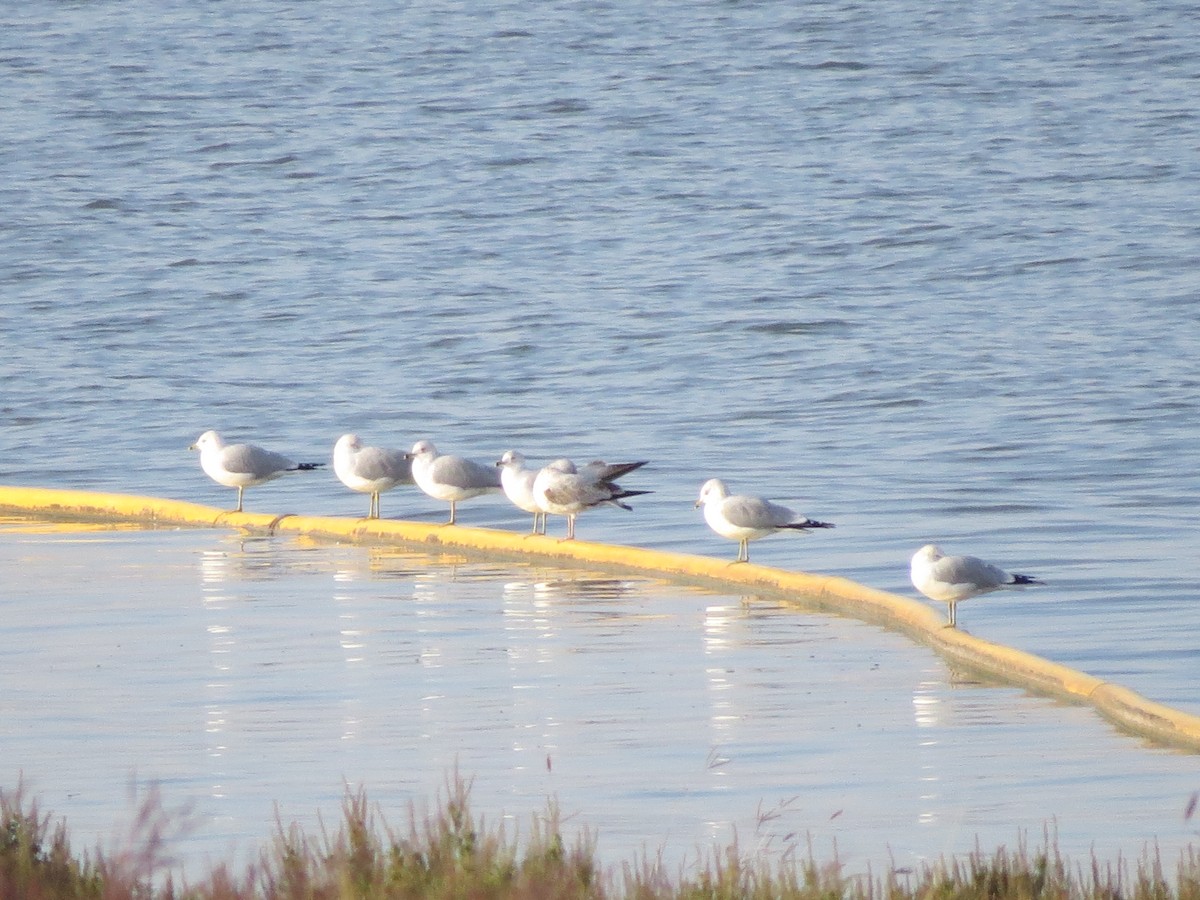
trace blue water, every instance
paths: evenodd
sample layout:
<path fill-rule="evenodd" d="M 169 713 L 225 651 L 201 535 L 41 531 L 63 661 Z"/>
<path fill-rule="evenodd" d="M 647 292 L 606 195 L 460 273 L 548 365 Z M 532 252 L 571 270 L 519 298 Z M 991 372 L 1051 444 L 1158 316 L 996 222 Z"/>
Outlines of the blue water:
<path fill-rule="evenodd" d="M 975 633 L 1117 680 L 1155 699 L 1198 712 L 1195 531 L 1200 185 L 1195 8 L 1178 3 L 993 4 L 979 11 L 887 1 L 876 3 L 579 3 L 438 5 L 28 3 L 0 13 L 0 482 L 149 493 L 230 506 L 233 492 L 210 483 L 186 448 L 206 428 L 317 461 L 350 429 L 372 442 L 404 447 L 419 438 L 489 462 L 511 447 L 536 460 L 562 456 L 650 459 L 631 487 L 654 489 L 629 515 L 612 509 L 581 517 L 581 538 L 733 556 L 691 506 L 702 481 L 714 475 L 838 525 L 836 531 L 754 545 L 755 561 L 846 576 L 908 594 L 907 557 L 930 539 L 1043 578 L 1047 588 L 964 603 L 959 624 Z M 324 472 L 247 491 L 249 510 L 360 515 L 366 503 Z M 526 517 L 489 498 L 462 506 L 465 524 L 519 529 Z M 385 495 L 384 514 L 434 520 L 445 510 L 410 492 Z M 1195 788 L 1193 761 L 1177 757 L 1172 817 Z"/>

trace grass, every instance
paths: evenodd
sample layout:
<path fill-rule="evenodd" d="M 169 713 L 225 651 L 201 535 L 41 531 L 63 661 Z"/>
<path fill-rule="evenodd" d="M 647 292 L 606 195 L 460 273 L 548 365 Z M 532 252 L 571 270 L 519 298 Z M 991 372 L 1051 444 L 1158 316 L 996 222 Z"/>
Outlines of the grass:
<path fill-rule="evenodd" d="M 0 899 L 15 900 L 323 900 L 406 898 L 565 900 L 576 898 L 648 900 L 999 900 L 1200 900 L 1200 856 L 1189 848 L 1169 876 L 1158 854 L 1149 854 L 1132 866 L 1122 861 L 1074 867 L 1060 856 L 1048 834 L 1040 847 L 974 853 L 907 872 L 848 876 L 836 860 L 821 863 L 812 858 L 771 863 L 744 858 L 735 845 L 716 851 L 695 875 L 669 874 L 661 862 L 644 857 L 605 871 L 597 864 L 592 840 L 585 835 L 569 843 L 563 839 L 556 807 L 535 818 L 524 839 L 476 819 L 469 809 L 469 785 L 456 775 L 448 781 L 447 796 L 432 813 L 419 816 L 411 805 L 403 831 L 392 829 L 361 793 L 346 793 L 339 828 L 312 836 L 281 822 L 257 862 L 236 873 L 220 865 L 196 883 L 177 883 L 168 853 L 170 842 L 186 830 L 178 814 L 165 812 L 158 794 L 153 791 L 142 801 L 129 844 L 122 850 L 73 855 L 65 824 L 40 811 L 21 789 L 0 793 Z"/>

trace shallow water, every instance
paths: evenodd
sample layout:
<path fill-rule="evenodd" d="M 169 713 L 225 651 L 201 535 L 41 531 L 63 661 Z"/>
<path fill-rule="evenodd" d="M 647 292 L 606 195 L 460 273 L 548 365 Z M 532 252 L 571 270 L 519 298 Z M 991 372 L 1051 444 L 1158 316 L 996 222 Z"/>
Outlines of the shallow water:
<path fill-rule="evenodd" d="M 1001 5 L 973 12 L 899 2 L 573 4 L 426 7 L 159 3 L 31 3 L 0 12 L 0 482 L 154 494 L 232 506 L 232 492 L 208 482 L 186 447 L 207 427 L 312 461 L 327 459 L 336 436 L 355 429 L 369 442 L 405 447 L 420 438 L 489 462 L 511 447 L 533 458 L 650 459 L 628 486 L 653 490 L 628 514 L 611 509 L 581 518 L 581 538 L 731 556 L 737 549 L 709 532 L 691 502 L 708 476 L 778 499 L 839 527 L 831 532 L 755 544 L 755 561 L 846 576 L 908 594 L 907 558 L 930 539 L 1045 579 L 1048 587 L 971 601 L 958 610 L 963 628 L 1123 683 L 1154 699 L 1198 712 L 1195 548 L 1198 230 L 1196 11 L 1186 3 Z M 62 654 L 90 656 L 112 598 L 85 602 L 87 583 L 50 568 L 39 581 L 10 559 L 0 576 L 41 598 L 64 597 Z M 324 471 L 247 491 L 251 510 L 360 515 L 367 504 Z M 1014 694 L 999 720 L 1017 733 L 997 749 L 990 725 L 974 732 L 1028 778 L 1065 762 L 1052 752 L 1030 762 L 1031 709 L 1063 711 Z M 38 703 L 39 731 L 84 742 L 112 739 L 104 716 L 62 715 Z M 122 556 L 159 559 L 164 602 L 185 603 L 192 568 L 173 569 L 138 537 L 120 537 Z M 5 764 L 61 796 L 43 745 L 23 745 Z M 493 499 L 463 504 L 465 523 L 519 529 L 525 518 Z M 1058 817 L 1115 783 L 1075 766 Z M 415 494 L 386 494 L 383 514 L 434 520 L 446 512 Z M 163 778 L 156 756 L 114 750 L 113 768 Z M 425 787 L 442 779 L 445 754 L 413 774 Z M 125 674 L 140 682 L 172 669 L 160 658 Z M 1004 805 L 989 821 L 1008 838 L 1019 822 Z M 24 594 L 26 630 L 44 618 L 45 604 Z M 888 776 L 867 766 L 841 774 L 853 786 Z M 1045 805 L 1041 784 L 1005 801 Z M 943 796 L 956 797 L 978 779 L 962 771 Z M 1114 818 L 1098 815 L 1087 824 L 1104 843 Z M 1172 784 L 1172 811 L 1196 788 Z M 254 758 L 270 773 L 278 741 Z M 867 750 L 887 754 L 888 738 L 871 736 Z M 127 645 L 146 641 L 144 622 L 131 629 Z M 1077 727 L 1105 728 L 1075 709 Z"/>
<path fill-rule="evenodd" d="M 897 635 L 844 618 L 644 579 L 553 569 L 202 531 L 39 531 L 12 524 L 0 535 L 0 563 L 25 575 L 0 608 L 8 647 L 0 715 L 7 758 L 24 760 L 28 789 L 71 824 L 76 847 L 112 846 L 134 821 L 131 787 L 143 798 L 153 785 L 192 828 L 173 845 L 187 871 L 197 875 L 211 861 L 246 859 L 272 835 L 276 814 L 318 833 L 318 813 L 331 822 L 346 789 L 363 787 L 393 825 L 433 803 L 454 771 L 472 779 L 475 812 L 527 834 L 533 816 L 557 804 L 568 836 L 592 835 L 602 860 L 613 865 L 643 853 L 685 870 L 736 839 L 744 852 L 778 859 L 789 850 L 843 860 L 852 872 L 910 866 L 942 855 L 1030 840 L 1035 846 L 1051 828 L 1064 852 L 1077 858 L 1135 855 L 1153 841 L 1169 859 L 1195 836 L 1182 814 L 1194 785 L 1195 759 L 1118 735 L 1089 711 L 975 681 Z"/>

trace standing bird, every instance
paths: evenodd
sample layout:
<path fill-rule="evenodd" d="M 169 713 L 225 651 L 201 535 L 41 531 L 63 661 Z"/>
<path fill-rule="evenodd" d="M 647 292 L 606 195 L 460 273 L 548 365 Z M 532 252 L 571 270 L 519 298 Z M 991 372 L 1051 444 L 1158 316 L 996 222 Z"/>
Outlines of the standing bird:
<path fill-rule="evenodd" d="M 569 459 L 558 459 L 538 471 L 533 483 L 533 497 L 544 513 L 566 516 L 568 521 L 566 540 L 575 539 L 575 518 L 583 510 L 602 504 L 609 503 L 631 511 L 630 506 L 621 501 L 627 498 L 652 493 L 644 490 L 632 491 L 620 487 L 614 480 L 645 465 L 646 461 L 612 464 L 596 461 L 579 469 Z"/>
<path fill-rule="evenodd" d="M 217 431 L 209 430 L 202 434 L 189 449 L 200 451 L 200 460 L 203 470 L 215 481 L 225 486 L 237 488 L 238 494 L 237 506 L 234 512 L 243 512 L 243 492 L 245 487 L 261 484 L 291 472 L 312 470 L 323 467 L 324 463 L 296 463 L 280 454 L 252 444 L 240 443 L 226 446 Z"/>
<path fill-rule="evenodd" d="M 712 530 L 722 537 L 740 541 L 739 554 L 735 562 L 749 562 L 748 542 L 763 538 L 783 529 L 805 532 L 810 529 L 835 527 L 834 525 L 800 516 L 792 510 L 761 497 L 745 495 L 730 495 L 725 482 L 714 478 L 704 482 L 695 506 L 703 506 L 705 519 Z"/>
<path fill-rule="evenodd" d="M 404 451 L 369 446 L 364 448 L 357 434 L 343 434 L 334 445 L 333 460 L 335 473 L 342 483 L 351 490 L 371 494 L 368 518 L 375 519 L 380 518 L 379 499 L 381 493 L 388 491 L 400 484 L 414 484 L 411 471 L 412 464 Z"/>
<path fill-rule="evenodd" d="M 533 534 L 545 534 L 546 526 L 546 514 L 538 504 L 533 493 L 533 485 L 539 470 L 525 468 L 525 458 L 518 451 L 508 450 L 495 465 L 499 468 L 503 491 L 509 500 L 520 509 L 533 514 Z"/>
<path fill-rule="evenodd" d="M 911 561 L 911 580 L 916 589 L 930 599 L 948 604 L 948 627 L 956 627 L 956 606 L 958 602 L 982 594 L 1002 589 L 1020 589 L 1028 585 L 1040 585 L 1045 583 L 1030 576 L 1009 573 L 974 556 L 946 556 L 938 546 L 930 544 L 923 547 L 914 554 Z"/>
<path fill-rule="evenodd" d="M 432 498 L 450 503 L 450 518 L 446 524 L 456 524 L 456 503 L 487 493 L 493 493 L 502 491 L 500 473 L 495 469 L 458 456 L 440 455 L 431 441 L 423 440 L 415 444 L 406 456 L 411 462 L 413 480 L 420 489 Z"/>

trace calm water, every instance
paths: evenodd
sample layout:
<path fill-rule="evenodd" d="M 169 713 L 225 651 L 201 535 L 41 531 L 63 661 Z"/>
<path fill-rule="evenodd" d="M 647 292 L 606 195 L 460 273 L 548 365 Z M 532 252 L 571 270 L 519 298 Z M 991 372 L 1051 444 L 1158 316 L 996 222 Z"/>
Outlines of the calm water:
<path fill-rule="evenodd" d="M 1041 576 L 1050 586 L 964 605 L 963 627 L 1124 683 L 1156 699 L 1199 712 L 1195 532 L 1200 170 L 1196 102 L 1200 16 L 1186 3 L 993 4 L 982 12 L 885 2 L 438 5 L 29 3 L 0 12 L 0 482 L 149 493 L 231 505 L 185 449 L 206 427 L 317 461 L 345 430 L 396 447 L 424 438 L 489 462 L 511 447 L 535 457 L 649 458 L 636 486 L 655 489 L 630 515 L 613 510 L 582 518 L 586 538 L 733 556 L 691 507 L 701 481 L 715 475 L 838 524 L 837 531 L 757 544 L 757 562 L 840 574 L 907 594 L 907 557 L 929 539 Z M 981 718 L 957 716 L 999 770 L 1033 778 L 1101 745 L 1128 771 L 1164 766 L 1169 790 L 1072 766 L 1072 789 L 1051 805 L 1041 784 L 1019 798 L 1065 822 L 1093 792 L 1160 810 L 1178 832 L 1183 804 L 1200 783 L 1194 758 L 1147 754 L 1079 713 L 1009 693 Z M 180 781 L 179 799 L 220 778 L 307 812 L 315 778 L 337 795 L 341 774 L 325 755 L 285 756 L 314 706 L 335 707 L 314 661 L 258 705 L 260 778 L 233 752 L 222 776 L 197 776 L 212 755 L 203 733 L 167 730 L 167 747 L 113 750 L 113 769 Z M 106 612 L 131 592 L 27 565 L 15 537 L 4 539 L 5 682 L 30 668 L 13 641 L 50 620 L 46 653 L 103 665 Z M 104 740 L 120 722 L 51 704 L 77 676 L 50 668 L 23 692 L 3 780 L 23 769 L 60 811 L 78 791 L 45 764 L 47 746 Z M 890 788 L 885 714 L 913 718 L 913 693 L 856 671 L 844 680 L 874 705 L 861 730 L 830 733 L 823 756 L 788 768 L 829 777 L 907 822 Z M 95 565 L 142 559 L 163 603 L 197 615 L 196 562 L 220 537 L 120 536 Z M 704 680 L 701 617 L 672 633 L 628 626 L 603 652 L 631 654 L 591 675 L 638 683 L 636 643 L 661 637 L 682 677 Z M 248 491 L 249 509 L 360 515 L 366 503 L 325 473 Z M 821 652 L 856 653 L 880 640 L 956 704 L 943 664 L 865 628 L 822 621 Z M 368 755 L 360 771 L 382 795 L 408 777 L 422 796 L 457 752 L 453 739 L 418 759 Z M 657 840 L 665 830 L 641 809 L 653 801 L 689 822 L 712 813 L 699 788 L 665 802 L 631 784 L 621 832 Z M 777 784 L 778 742 L 812 748 L 799 705 L 793 720 L 755 735 L 763 785 Z M 212 675 L 176 672 L 163 655 L 131 665 L 127 693 L 146 679 L 181 697 Z M 279 592 L 317 617 L 335 614 L 328 584 L 309 597 L 300 561 L 284 553 Z M 364 733 L 386 715 L 385 668 L 362 667 L 356 703 Z M 806 655 L 791 615 L 756 663 L 781 672 Z M 647 764 L 646 781 L 661 785 L 676 752 L 708 757 L 709 725 Z M 526 522 L 498 500 L 464 505 L 464 523 L 510 528 Z M 434 519 L 445 511 L 411 493 L 385 496 L 385 515 Z M 963 800 L 961 827 L 1037 825 L 1007 807 L 985 815 Z M 375 624 L 378 654 L 410 654 L 409 622 Z M 463 581 L 434 574 L 432 603 L 469 609 Z M 294 643 L 295 614 L 255 624 L 262 640 Z M 517 575 L 484 571 L 468 582 L 494 600 Z M 515 676 L 478 667 L 474 691 L 511 690 Z M 605 607 L 622 617 L 662 605 L 636 584 L 634 601 Z M 557 682 L 570 686 L 587 656 L 555 661 Z M 943 797 L 968 791 L 974 775 L 949 768 Z M 565 805 L 588 811 L 614 769 Z M 746 682 L 737 707 L 782 701 Z M 138 616 L 123 648 L 149 641 L 153 622 Z M 913 852 L 933 855 L 954 842 L 935 830 Z M 382 603 L 384 579 L 365 578 L 363 603 Z M 1086 819 L 1120 839 L 1113 809 Z M 559 727 L 565 741 L 596 743 L 580 724 Z M 482 751 L 461 763 L 481 773 L 499 764 Z M 628 716 L 612 720 L 610 740 L 637 733 Z M 486 791 L 523 783 L 511 764 Z M 877 761 L 841 766 L 852 743 Z M 642 698 L 654 718 L 672 703 L 658 693 Z M 329 551 L 311 551 L 321 572 L 340 565 Z M 453 653 L 486 657 L 487 647 L 464 642 Z M 492 633 L 484 612 L 461 624 Z M 886 714 L 888 686 L 905 698 Z M 831 803 L 808 809 L 810 828 Z M 777 617 L 745 618 L 770 631 Z"/>
<path fill-rule="evenodd" d="M 645 853 L 684 868 L 735 838 L 747 854 L 835 853 L 854 871 L 889 868 L 1028 838 L 1035 846 L 1052 827 L 1064 852 L 1084 861 L 1092 850 L 1112 860 L 1155 840 L 1170 860 L 1196 833 L 1183 816 L 1196 760 L 1117 735 L 1089 711 L 978 683 L 900 637 L 851 620 L 653 582 L 534 567 L 499 567 L 459 559 L 200 532 L 46 532 L 11 523 L 0 531 L 0 563 L 25 573 L 27 584 L 8 591 L 2 609 L 8 646 L 1 713 L 6 761 L 23 760 L 28 787 L 72 823 L 78 844 L 113 846 L 133 819 L 129 790 L 157 783 L 170 809 L 187 804 L 192 831 L 176 847 L 193 874 L 212 861 L 245 858 L 273 832 L 275 813 L 319 833 L 318 812 L 333 820 L 346 787 L 364 786 L 393 824 L 404 826 L 409 802 L 426 810 L 455 768 L 473 779 L 475 811 L 524 833 L 553 798 L 569 835 L 590 831 L 602 858 L 614 863 Z"/>

